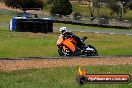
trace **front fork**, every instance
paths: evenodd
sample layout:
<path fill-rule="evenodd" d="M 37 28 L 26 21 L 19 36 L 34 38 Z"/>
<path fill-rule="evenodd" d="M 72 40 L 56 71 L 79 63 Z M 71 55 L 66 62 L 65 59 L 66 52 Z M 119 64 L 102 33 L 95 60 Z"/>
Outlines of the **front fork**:
<path fill-rule="evenodd" d="M 63 51 L 66 57 L 67 56 L 71 56 L 71 53 L 69 49 L 65 46 L 63 46 Z"/>
<path fill-rule="evenodd" d="M 61 48 L 61 52 L 66 56 L 71 56 L 71 53 L 69 49 L 65 46 L 58 46 L 58 48 Z"/>

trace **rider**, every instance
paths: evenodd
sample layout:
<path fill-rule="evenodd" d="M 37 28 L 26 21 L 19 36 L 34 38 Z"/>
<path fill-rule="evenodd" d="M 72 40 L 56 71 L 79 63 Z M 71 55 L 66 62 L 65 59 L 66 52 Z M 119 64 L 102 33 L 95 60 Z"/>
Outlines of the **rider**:
<path fill-rule="evenodd" d="M 84 44 L 82 40 L 77 36 L 72 33 L 73 32 L 68 32 L 66 27 L 61 27 L 60 30 L 60 35 L 63 36 L 64 39 L 70 38 L 70 37 L 74 38 L 77 42 L 77 46 L 82 49 L 84 49 Z"/>

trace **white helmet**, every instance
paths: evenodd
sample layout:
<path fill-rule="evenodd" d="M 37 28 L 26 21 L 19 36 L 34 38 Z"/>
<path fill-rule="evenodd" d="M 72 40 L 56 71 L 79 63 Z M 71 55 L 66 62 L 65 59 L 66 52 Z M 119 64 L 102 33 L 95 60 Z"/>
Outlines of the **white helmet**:
<path fill-rule="evenodd" d="M 61 27 L 59 31 L 60 31 L 61 34 L 65 34 L 67 31 L 66 27 Z"/>

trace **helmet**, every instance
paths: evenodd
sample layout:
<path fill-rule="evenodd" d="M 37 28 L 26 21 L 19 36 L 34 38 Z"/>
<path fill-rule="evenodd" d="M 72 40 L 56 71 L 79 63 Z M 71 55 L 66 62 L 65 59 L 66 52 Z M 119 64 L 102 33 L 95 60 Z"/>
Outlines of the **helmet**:
<path fill-rule="evenodd" d="M 66 27 L 61 27 L 59 31 L 60 31 L 61 34 L 65 34 L 67 31 Z"/>

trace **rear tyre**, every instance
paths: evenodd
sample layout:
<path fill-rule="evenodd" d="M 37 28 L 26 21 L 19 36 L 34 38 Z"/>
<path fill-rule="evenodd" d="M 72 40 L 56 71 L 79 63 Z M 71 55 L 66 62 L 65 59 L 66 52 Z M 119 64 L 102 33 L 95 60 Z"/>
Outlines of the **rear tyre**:
<path fill-rule="evenodd" d="M 88 47 L 94 49 L 94 50 L 87 53 L 87 56 L 98 56 L 98 52 L 95 47 L 91 46 L 93 45 L 88 45 Z"/>

